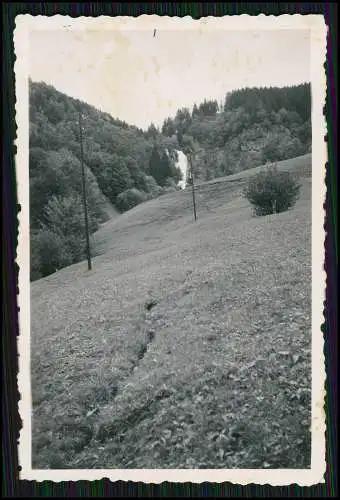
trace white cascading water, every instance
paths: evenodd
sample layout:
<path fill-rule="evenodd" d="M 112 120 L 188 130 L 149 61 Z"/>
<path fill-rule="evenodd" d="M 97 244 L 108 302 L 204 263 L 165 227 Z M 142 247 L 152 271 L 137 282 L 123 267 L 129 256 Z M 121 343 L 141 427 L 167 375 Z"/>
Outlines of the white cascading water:
<path fill-rule="evenodd" d="M 186 155 L 181 151 L 177 150 L 178 160 L 176 164 L 176 167 L 180 169 L 182 173 L 182 177 L 183 176 L 181 181 L 179 181 L 178 185 L 181 189 L 185 189 L 186 185 L 187 178 L 188 162 Z"/>

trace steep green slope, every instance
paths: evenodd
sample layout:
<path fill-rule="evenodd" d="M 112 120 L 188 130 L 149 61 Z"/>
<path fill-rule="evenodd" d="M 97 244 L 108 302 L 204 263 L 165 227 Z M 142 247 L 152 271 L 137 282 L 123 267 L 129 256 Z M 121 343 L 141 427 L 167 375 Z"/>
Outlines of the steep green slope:
<path fill-rule="evenodd" d="M 120 239 L 120 232 L 124 233 L 124 239 L 130 235 L 134 240 L 134 231 L 141 227 L 148 227 L 156 241 L 160 241 L 162 235 L 166 234 L 169 226 L 164 224 L 173 224 L 177 229 L 193 220 L 193 204 L 191 186 L 183 191 L 169 194 L 158 199 L 149 201 L 134 208 L 116 219 L 103 224 L 99 231 L 94 234 L 93 251 L 97 254 L 105 253 L 114 245 L 116 249 Z M 264 165 L 235 174 L 205 182 L 198 183 L 195 188 L 196 194 L 196 204 L 198 219 L 204 219 L 214 213 L 228 202 L 232 202 L 228 209 L 238 210 L 241 206 L 245 208 L 249 205 L 247 201 L 241 197 L 242 191 L 250 177 L 265 169 Z M 309 154 L 294 159 L 277 162 L 278 171 L 286 171 L 294 175 L 298 179 L 310 178 L 312 173 L 311 164 L 311 155 Z M 153 240 L 149 234 L 151 247 Z M 114 233 L 118 237 L 113 237 Z"/>
<path fill-rule="evenodd" d="M 182 148 L 182 138 L 191 143 L 195 151 L 194 171 L 197 181 L 207 180 L 255 167 L 269 161 L 286 159 L 309 153 L 311 141 L 310 112 L 310 86 L 306 84 L 295 87 L 278 89 L 244 89 L 227 95 L 223 107 L 219 109 L 216 101 L 205 101 L 191 111 L 187 109 L 179 109 L 175 117 L 166 119 L 160 132 L 153 124 L 145 131 L 121 121 L 86 104 L 62 94 L 52 87 L 43 83 L 30 82 L 30 155 L 29 159 L 30 177 L 31 276 L 34 281 L 84 258 L 85 244 L 85 227 L 83 211 L 79 117 L 81 112 L 83 127 L 83 153 L 87 186 L 87 201 L 91 234 L 114 213 L 126 211 L 141 203 L 175 190 L 181 175 L 176 165 L 176 150 Z"/>
<path fill-rule="evenodd" d="M 166 191 L 167 178 L 178 178 L 178 171 L 174 168 L 173 159 L 161 154 L 166 146 L 172 152 L 171 141 L 160 138 L 151 138 L 141 130 L 116 119 L 84 103 L 69 97 L 59 92 L 52 87 L 43 83 L 30 82 L 30 149 L 29 153 L 30 187 L 31 265 L 32 279 L 36 279 L 78 261 L 84 257 L 85 241 L 81 160 L 80 113 L 82 117 L 83 155 L 87 187 L 87 203 L 89 211 L 90 230 L 92 234 L 112 212 L 112 205 L 122 211 L 136 204 L 159 195 Z M 152 154 L 162 161 L 163 176 L 161 188 L 149 172 Z"/>
<path fill-rule="evenodd" d="M 141 205 L 102 226 L 95 236 L 102 253 L 93 259 L 93 271 L 87 272 L 85 261 L 31 284 L 31 316 L 33 423 L 33 467 L 42 468 L 307 468 L 310 462 L 310 377 L 311 305 L 310 294 L 311 272 L 311 158 L 307 156 L 283 164 L 284 168 L 301 175 L 302 194 L 294 208 L 285 213 L 259 218 L 253 218 L 248 202 L 239 197 L 240 175 L 198 187 L 198 222 L 193 222 L 190 191 L 174 193 Z"/>

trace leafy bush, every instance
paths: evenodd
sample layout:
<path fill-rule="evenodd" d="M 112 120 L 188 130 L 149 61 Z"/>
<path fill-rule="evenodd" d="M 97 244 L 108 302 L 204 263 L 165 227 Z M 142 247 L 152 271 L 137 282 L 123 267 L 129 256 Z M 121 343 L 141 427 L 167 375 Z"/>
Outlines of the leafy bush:
<path fill-rule="evenodd" d="M 124 191 L 117 196 L 116 201 L 116 206 L 118 210 L 122 212 L 126 211 L 143 202 L 147 200 L 147 197 L 146 193 L 140 191 L 135 188 L 131 188 Z"/>
<path fill-rule="evenodd" d="M 152 176 L 150 176 L 144 175 L 144 185 L 142 191 L 144 191 L 150 195 L 150 197 L 154 197 L 158 196 L 160 187 Z"/>
<path fill-rule="evenodd" d="M 31 273 L 31 281 L 35 280 L 53 273 L 57 270 L 69 265 L 73 263 L 73 257 L 65 240 L 53 231 L 46 227 L 32 234 L 30 239 Z"/>
<path fill-rule="evenodd" d="M 177 183 L 174 179 L 169 177 L 166 181 L 164 187 L 164 188 L 169 189 L 169 188 L 173 190 L 177 190 Z"/>
<path fill-rule="evenodd" d="M 84 258 L 85 244 L 85 229 L 83 207 L 81 197 L 75 194 L 67 197 L 57 196 L 52 196 L 44 209 L 44 222 L 40 223 L 40 230 L 33 230 L 31 236 L 31 279 L 34 280 L 49 275 L 57 270 L 72 264 L 78 262 Z M 98 220 L 89 214 L 89 230 L 91 234 L 98 229 Z"/>
<path fill-rule="evenodd" d="M 300 184 L 293 178 L 289 172 L 278 172 L 276 164 L 268 166 L 266 171 L 261 172 L 257 175 L 250 179 L 248 185 L 244 191 L 244 195 L 253 206 L 255 215 L 260 216 L 283 212 L 287 210 L 295 204 L 299 196 L 300 188 Z"/>

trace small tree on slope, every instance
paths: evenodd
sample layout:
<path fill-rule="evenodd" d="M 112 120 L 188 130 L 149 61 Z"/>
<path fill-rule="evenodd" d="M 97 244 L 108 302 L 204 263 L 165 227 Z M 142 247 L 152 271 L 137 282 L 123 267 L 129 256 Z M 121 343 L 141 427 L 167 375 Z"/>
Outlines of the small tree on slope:
<path fill-rule="evenodd" d="M 286 211 L 294 205 L 299 197 L 301 185 L 297 182 L 289 172 L 278 172 L 276 164 L 270 166 L 264 171 L 251 178 L 243 194 L 253 206 L 255 215 L 262 216 Z"/>

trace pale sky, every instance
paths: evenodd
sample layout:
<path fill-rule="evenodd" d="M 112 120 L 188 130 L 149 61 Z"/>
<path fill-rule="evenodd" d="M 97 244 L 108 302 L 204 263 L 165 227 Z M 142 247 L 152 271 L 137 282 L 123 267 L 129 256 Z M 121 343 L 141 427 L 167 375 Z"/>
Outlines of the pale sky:
<path fill-rule="evenodd" d="M 33 81 L 43 81 L 54 86 L 58 90 L 72 97 L 80 99 L 130 124 L 145 128 L 152 122 L 160 126 L 166 117 L 175 115 L 178 108 L 185 106 L 191 108 L 195 102 L 199 104 L 206 98 L 214 98 L 220 102 L 229 91 L 247 86 L 277 86 L 292 85 L 310 81 L 310 33 L 308 29 L 263 30 L 259 31 L 203 30 L 157 30 L 155 38 L 152 30 L 139 30 L 124 32 L 113 30 L 62 30 L 34 31 L 30 33 L 30 53 L 29 73 Z"/>

